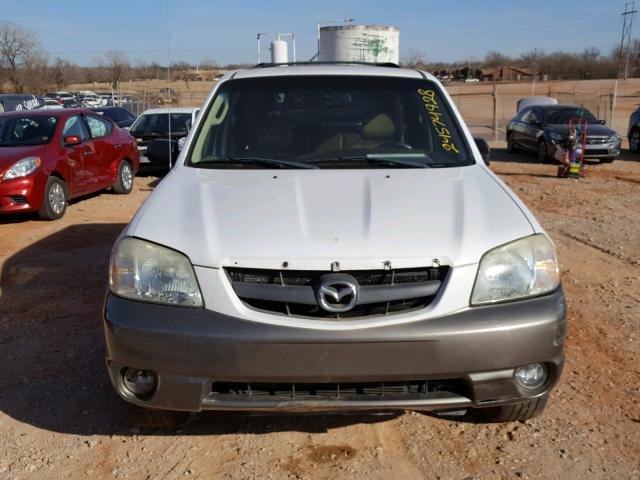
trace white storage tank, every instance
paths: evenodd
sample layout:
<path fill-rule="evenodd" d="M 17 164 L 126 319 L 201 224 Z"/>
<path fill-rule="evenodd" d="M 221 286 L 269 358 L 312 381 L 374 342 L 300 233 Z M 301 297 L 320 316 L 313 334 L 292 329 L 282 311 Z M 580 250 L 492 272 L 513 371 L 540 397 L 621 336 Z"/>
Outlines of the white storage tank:
<path fill-rule="evenodd" d="M 276 40 L 271 43 L 271 55 L 272 63 L 277 64 L 284 63 L 288 63 L 288 45 L 286 41 L 280 40 Z"/>
<path fill-rule="evenodd" d="M 392 63 L 399 64 L 399 28 L 391 26 L 369 25 L 345 25 L 320 27 L 319 62 L 345 62 Z"/>

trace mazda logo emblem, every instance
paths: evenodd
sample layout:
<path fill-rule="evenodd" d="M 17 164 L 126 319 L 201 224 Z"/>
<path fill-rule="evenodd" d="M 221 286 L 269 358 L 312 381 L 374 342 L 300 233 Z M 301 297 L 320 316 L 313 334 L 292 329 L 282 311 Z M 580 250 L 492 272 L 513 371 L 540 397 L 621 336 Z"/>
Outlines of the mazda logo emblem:
<path fill-rule="evenodd" d="M 346 274 L 328 274 L 321 277 L 316 289 L 316 296 L 319 306 L 326 311 L 333 313 L 343 313 L 353 309 L 357 302 L 358 285 L 356 279 L 350 275 Z"/>

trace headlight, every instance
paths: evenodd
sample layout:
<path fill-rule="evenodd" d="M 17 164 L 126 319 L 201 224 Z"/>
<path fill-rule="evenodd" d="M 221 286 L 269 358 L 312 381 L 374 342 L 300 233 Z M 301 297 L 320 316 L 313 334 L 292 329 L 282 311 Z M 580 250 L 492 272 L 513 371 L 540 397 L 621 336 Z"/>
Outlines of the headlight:
<path fill-rule="evenodd" d="M 621 140 L 620 136 L 616 135 L 613 135 L 608 138 L 608 142 L 611 143 L 615 143 L 620 141 Z"/>
<path fill-rule="evenodd" d="M 186 143 L 186 141 L 187 137 L 181 137 L 178 141 L 177 146 L 179 151 L 181 151 Z"/>
<path fill-rule="evenodd" d="M 489 251 L 481 259 L 471 299 L 472 305 L 491 303 L 517 299 L 539 295 L 552 291 L 558 287 L 560 280 L 559 271 L 554 248 L 550 241 L 542 233 L 517 240 Z"/>
<path fill-rule="evenodd" d="M 111 256 L 109 274 L 109 283 L 111 291 L 115 294 L 127 298 L 150 302 L 192 307 L 199 307 L 203 305 L 201 292 L 197 282 L 193 268 L 189 260 L 185 255 L 165 247 L 139 239 L 129 237 L 125 237 L 116 244 Z"/>
<path fill-rule="evenodd" d="M 561 134 L 557 132 L 553 131 L 552 130 L 549 134 L 550 138 L 553 140 L 558 141 L 562 141 L 564 138 L 565 137 Z"/>
<path fill-rule="evenodd" d="M 5 180 L 17 178 L 24 177 L 34 172 L 41 164 L 41 158 L 33 156 L 31 157 L 27 157 L 20 160 L 13 164 L 10 169 L 6 171 L 3 177 Z"/>

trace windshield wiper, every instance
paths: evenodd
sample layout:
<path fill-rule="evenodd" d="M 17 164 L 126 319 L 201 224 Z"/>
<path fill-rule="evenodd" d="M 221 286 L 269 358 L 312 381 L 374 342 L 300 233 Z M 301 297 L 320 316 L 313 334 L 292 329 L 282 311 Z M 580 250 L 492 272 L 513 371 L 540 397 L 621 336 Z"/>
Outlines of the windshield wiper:
<path fill-rule="evenodd" d="M 243 164 L 266 165 L 282 168 L 314 169 L 319 168 L 316 166 L 301 162 L 290 161 L 258 157 L 229 157 L 225 159 L 205 159 L 200 162 L 191 164 L 196 167 L 200 166 L 238 164 Z"/>
<path fill-rule="evenodd" d="M 347 163 L 368 163 L 372 164 L 377 163 L 386 164 L 392 166 L 411 168 L 427 168 L 431 167 L 428 163 L 424 163 L 403 158 L 390 158 L 382 154 L 367 154 L 369 155 L 349 156 L 343 156 L 326 158 L 322 158 L 311 160 L 307 163 L 315 164 L 320 163 L 334 164 Z"/>

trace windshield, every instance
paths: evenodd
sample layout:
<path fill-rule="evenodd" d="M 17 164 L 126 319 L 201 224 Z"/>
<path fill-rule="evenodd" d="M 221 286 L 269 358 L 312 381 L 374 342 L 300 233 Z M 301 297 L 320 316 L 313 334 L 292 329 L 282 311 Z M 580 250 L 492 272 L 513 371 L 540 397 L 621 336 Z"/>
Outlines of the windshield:
<path fill-rule="evenodd" d="M 289 76 L 233 80 L 223 85 L 205 115 L 187 164 L 194 166 L 214 165 L 218 168 L 276 168 L 263 160 L 280 161 L 280 168 L 294 168 L 294 164 L 285 165 L 281 162 L 293 162 L 325 168 L 451 167 L 469 165 L 474 163 L 458 124 L 448 105 L 433 81 L 385 77 L 329 76 Z"/>
<path fill-rule="evenodd" d="M 157 114 L 143 114 L 133 125 L 129 131 L 133 133 L 157 133 L 168 134 L 169 130 L 169 113 L 159 113 Z M 171 113 L 171 132 L 176 134 L 188 132 L 191 125 L 191 113 Z"/>
<path fill-rule="evenodd" d="M 579 119 L 584 120 L 589 124 L 597 124 L 598 120 L 587 110 L 583 108 L 573 107 L 561 107 L 557 108 L 548 108 L 544 109 L 545 123 L 554 124 L 568 124 L 571 119 L 574 123 Z"/>
<path fill-rule="evenodd" d="M 11 146 L 17 146 L 40 145 L 48 143 L 54 134 L 57 118 L 52 116 L 48 117 L 44 116 L 38 116 L 36 117 L 10 117 L 0 118 L 0 147 Z"/>

